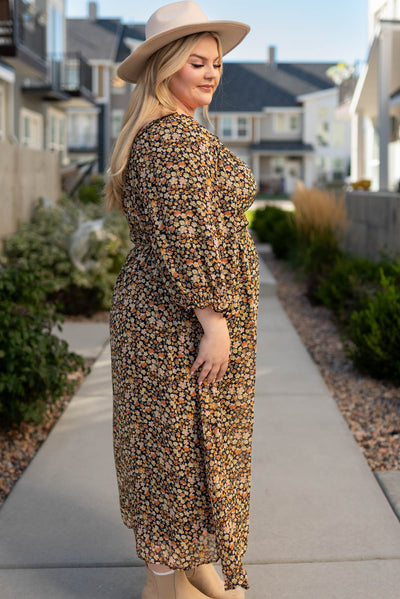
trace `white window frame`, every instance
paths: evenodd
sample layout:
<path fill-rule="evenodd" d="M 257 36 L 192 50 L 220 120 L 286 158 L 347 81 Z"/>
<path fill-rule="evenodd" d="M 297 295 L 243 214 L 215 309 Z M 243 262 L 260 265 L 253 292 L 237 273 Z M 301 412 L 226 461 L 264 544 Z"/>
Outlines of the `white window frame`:
<path fill-rule="evenodd" d="M 4 140 L 6 137 L 6 90 L 4 86 L 0 84 L 0 140 Z"/>
<path fill-rule="evenodd" d="M 118 136 L 120 132 L 125 111 L 122 109 L 113 109 L 111 112 L 111 135 L 112 139 L 116 139 Z M 119 123 L 120 123 L 119 127 L 116 127 L 116 124 L 118 118 Z"/>
<path fill-rule="evenodd" d="M 49 107 L 47 111 L 47 125 L 46 146 L 49 150 L 62 153 L 62 155 L 66 155 L 66 123 L 67 119 L 66 115 L 62 112 Z M 52 124 L 54 121 L 54 139 L 52 139 Z M 62 131 L 62 135 L 60 135 L 60 131 Z"/>
<path fill-rule="evenodd" d="M 251 117 L 244 115 L 232 115 L 226 114 L 220 116 L 219 121 L 219 136 L 221 139 L 235 141 L 247 141 L 251 140 L 252 133 L 251 130 Z M 230 120 L 231 128 L 230 126 L 231 134 L 227 134 L 224 124 L 224 121 Z M 246 128 L 244 129 L 245 133 L 244 135 L 240 135 L 240 131 L 242 124 Z M 240 123 L 240 121 L 244 121 L 244 123 Z"/>
<path fill-rule="evenodd" d="M 300 131 L 300 115 L 299 113 L 275 112 L 273 115 L 273 129 L 275 133 L 296 133 Z M 296 119 L 296 127 L 292 127 L 292 119 Z"/>
<path fill-rule="evenodd" d="M 43 149 L 43 116 L 39 113 L 25 108 L 21 108 L 20 115 L 20 144 L 27 147 L 40 150 Z M 25 136 L 25 126 L 26 122 L 29 124 L 30 132 Z"/>
<path fill-rule="evenodd" d="M 71 109 L 67 115 L 67 125 L 68 147 L 71 148 L 84 150 L 97 148 L 98 124 L 98 114 L 97 110 L 87 110 Z M 82 137 L 75 135 L 75 127 L 81 130 L 82 133 Z M 88 127 L 86 130 L 85 118 L 87 118 L 87 123 Z M 84 122 L 78 122 L 82 118 Z"/>

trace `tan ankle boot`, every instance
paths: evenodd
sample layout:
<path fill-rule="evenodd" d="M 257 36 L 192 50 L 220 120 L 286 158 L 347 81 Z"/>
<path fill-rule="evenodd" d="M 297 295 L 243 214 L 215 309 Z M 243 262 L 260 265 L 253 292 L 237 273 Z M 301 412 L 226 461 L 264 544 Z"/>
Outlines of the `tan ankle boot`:
<path fill-rule="evenodd" d="M 243 589 L 238 589 L 226 591 L 224 588 L 224 584 L 212 564 L 204 564 L 186 572 L 187 578 L 192 585 L 213 599 L 244 599 L 244 593 Z"/>
<path fill-rule="evenodd" d="M 151 570 L 147 568 L 147 579 L 142 594 L 142 599 L 212 599 L 196 588 L 189 582 L 183 571 L 177 570 L 170 574 L 160 575 L 154 574 Z"/>

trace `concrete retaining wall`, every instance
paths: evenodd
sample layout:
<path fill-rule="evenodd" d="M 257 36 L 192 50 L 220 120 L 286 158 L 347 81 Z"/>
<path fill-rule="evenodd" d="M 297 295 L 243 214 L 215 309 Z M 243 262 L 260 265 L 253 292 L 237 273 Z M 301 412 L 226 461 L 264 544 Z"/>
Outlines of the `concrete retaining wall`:
<path fill-rule="evenodd" d="M 357 255 L 375 260 L 379 258 L 379 252 L 384 251 L 392 255 L 400 254 L 400 194 L 394 193 L 385 193 L 363 192 L 347 192 L 346 197 L 346 205 L 350 226 L 345 239 L 345 247 Z"/>
<path fill-rule="evenodd" d="M 60 178 L 59 157 L 57 153 L 46 151 L 34 150 L 24 147 L 9 144 L 5 142 L 0 142 L 0 240 L 16 231 L 19 223 L 30 219 L 33 206 L 41 196 L 55 202 L 61 193 Z"/>

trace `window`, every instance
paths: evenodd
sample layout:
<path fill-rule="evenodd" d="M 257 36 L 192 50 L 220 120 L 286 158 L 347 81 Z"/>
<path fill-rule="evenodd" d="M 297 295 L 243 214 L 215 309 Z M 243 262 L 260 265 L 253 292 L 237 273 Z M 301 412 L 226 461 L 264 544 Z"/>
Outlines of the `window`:
<path fill-rule="evenodd" d="M 97 113 L 76 112 L 68 114 L 68 147 L 76 149 L 92 149 L 97 147 Z"/>
<path fill-rule="evenodd" d="M 244 140 L 249 140 L 251 136 L 251 130 L 250 128 L 251 122 L 249 117 L 242 117 L 226 116 L 221 119 L 220 135 L 223 139 Z"/>
<path fill-rule="evenodd" d="M 20 114 L 20 144 L 33 149 L 43 149 L 43 119 L 42 115 L 33 111 L 32 111 L 22 107 Z"/>
<path fill-rule="evenodd" d="M 47 115 L 47 148 L 52 151 L 56 151 L 65 152 L 66 150 L 65 137 L 66 117 L 63 113 L 53 109 L 49 107 Z"/>
<path fill-rule="evenodd" d="M 286 119 L 284 114 L 276 114 L 275 117 L 275 127 L 274 127 L 276 131 L 281 132 L 285 131 L 286 125 Z"/>
<path fill-rule="evenodd" d="M 330 136 L 329 107 L 319 107 L 318 109 L 317 138 L 317 142 L 319 146 L 330 146 Z"/>
<path fill-rule="evenodd" d="M 299 115 L 296 115 L 284 113 L 274 113 L 274 128 L 275 132 L 279 132 L 280 133 L 298 131 L 300 123 Z"/>
<path fill-rule="evenodd" d="M 297 131 L 299 128 L 299 120 L 298 116 L 290 116 L 289 121 L 290 125 L 289 126 L 291 131 Z"/>
<path fill-rule="evenodd" d="M 340 148 L 344 146 L 345 144 L 345 134 L 344 123 L 340 122 L 335 122 L 333 123 L 332 132 L 332 142 L 334 147 L 336 148 Z"/>
<path fill-rule="evenodd" d="M 343 181 L 343 180 L 345 176 L 345 160 L 341 158 L 337 158 L 333 160 L 333 165 L 332 180 L 335 181 Z"/>
<path fill-rule="evenodd" d="M 234 120 L 230 117 L 224 117 L 222 120 L 222 137 L 225 138 L 232 138 L 233 136 L 233 123 L 231 122 Z"/>
<path fill-rule="evenodd" d="M 6 133 L 5 128 L 5 90 L 3 86 L 0 86 L 0 140 L 5 138 Z"/>
<path fill-rule="evenodd" d="M 111 132 L 112 138 L 116 139 L 118 136 L 120 132 L 124 115 L 124 111 L 120 109 L 114 109 L 113 111 L 112 109 L 111 120 Z"/>
<path fill-rule="evenodd" d="M 239 139 L 240 138 L 247 138 L 248 136 L 248 119 L 243 117 L 239 117 L 238 120 L 238 128 L 237 130 Z"/>
<path fill-rule="evenodd" d="M 63 3 L 59 0 L 48 0 L 47 11 L 47 53 L 54 59 L 60 59 L 64 50 L 64 28 Z"/>
<path fill-rule="evenodd" d="M 285 163 L 285 159 L 282 157 L 276 157 L 272 159 L 272 166 L 273 174 L 276 175 L 282 175 L 284 172 Z"/>
<path fill-rule="evenodd" d="M 69 59 L 71 60 L 66 61 L 65 68 L 65 87 L 70 90 L 75 90 L 79 89 L 80 85 L 80 65 L 78 60 L 74 59 Z"/>

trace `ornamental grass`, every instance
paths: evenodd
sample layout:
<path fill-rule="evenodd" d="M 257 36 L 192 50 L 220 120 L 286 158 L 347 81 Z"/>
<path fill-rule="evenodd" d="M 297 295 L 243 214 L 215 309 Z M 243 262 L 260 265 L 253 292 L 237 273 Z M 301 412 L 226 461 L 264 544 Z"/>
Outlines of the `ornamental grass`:
<path fill-rule="evenodd" d="M 345 204 L 345 194 L 323 189 L 313 188 L 307 188 L 302 184 L 298 184 L 294 192 L 292 199 L 295 209 L 294 216 L 298 233 L 302 241 L 307 245 L 313 243 L 315 238 L 326 237 L 330 239 L 335 238 L 339 241 L 342 237 L 348 226 L 347 214 Z"/>

